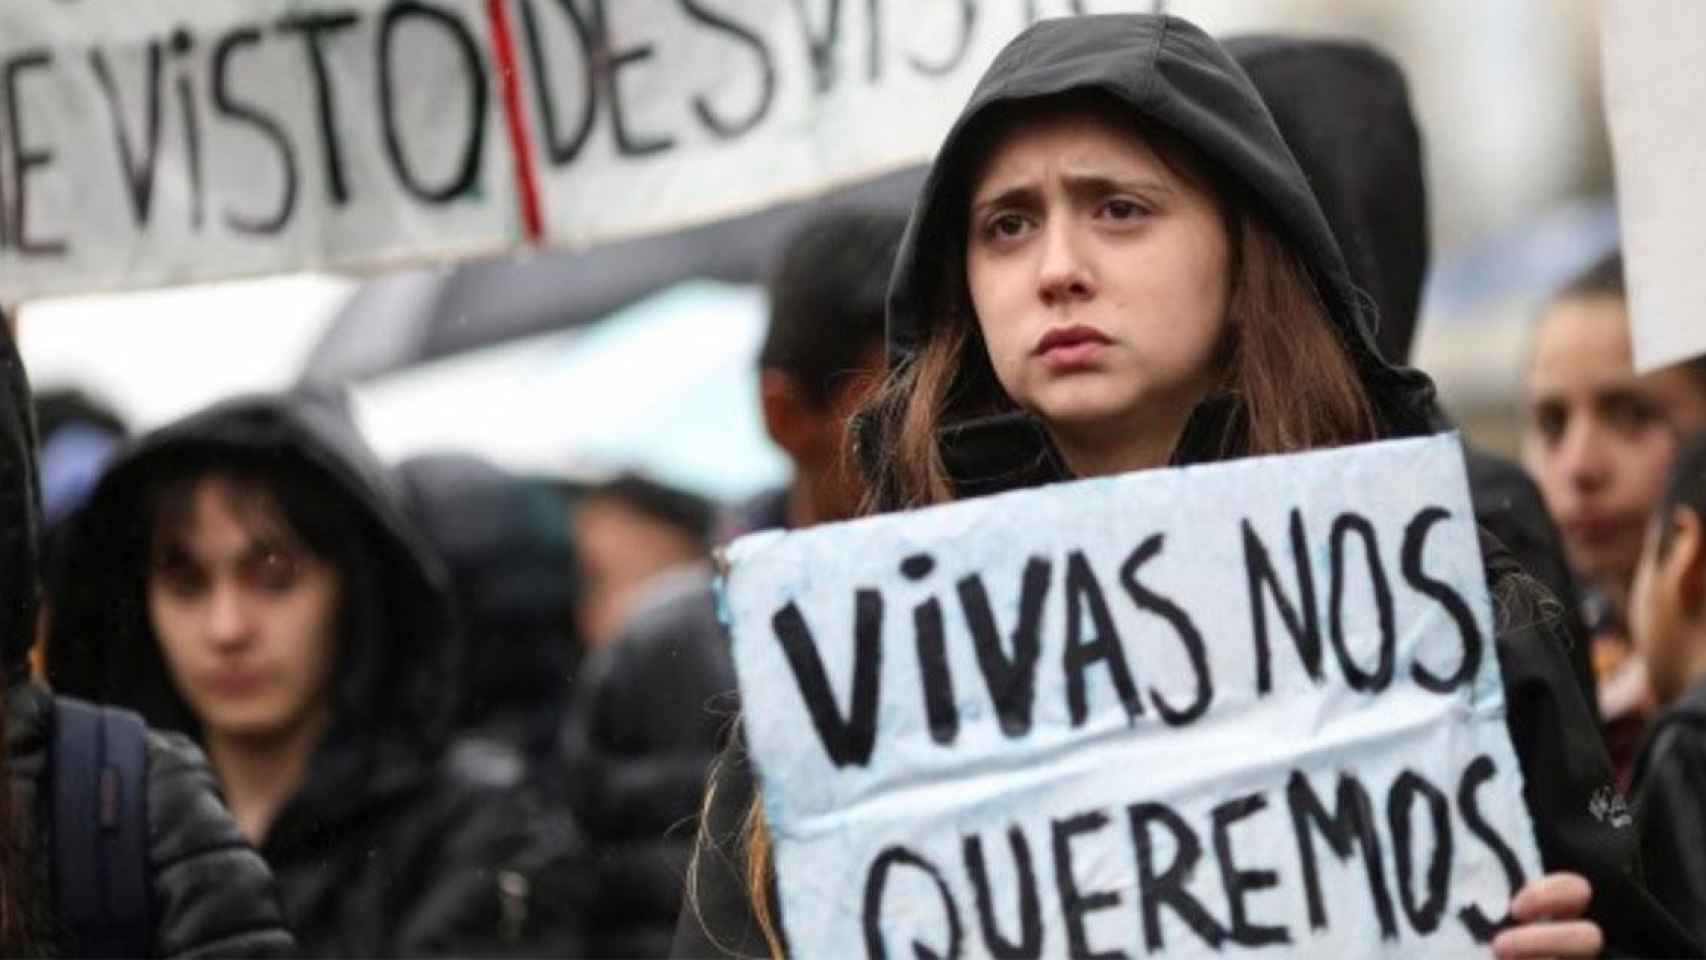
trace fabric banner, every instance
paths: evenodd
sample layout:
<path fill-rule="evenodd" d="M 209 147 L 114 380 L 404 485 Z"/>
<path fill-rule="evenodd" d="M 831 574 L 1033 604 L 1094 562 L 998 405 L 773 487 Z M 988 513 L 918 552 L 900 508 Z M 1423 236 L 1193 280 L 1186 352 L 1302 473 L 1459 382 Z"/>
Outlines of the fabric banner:
<path fill-rule="evenodd" d="M 311 268 L 366 268 L 487 256 L 532 245 L 575 247 L 706 222 L 929 159 L 978 77 L 1001 47 L 1027 24 L 1045 16 L 1151 9 L 1149 0 L 246 0 L 128 0 L 124 3 L 9 0 L 0 6 L 0 302 Z"/>
<path fill-rule="evenodd" d="M 749 746 L 758 770 L 790 951 L 799 956 L 1217 956 L 1282 945 L 1308 956 L 1465 956 L 1493 936 L 1518 886 L 1541 868 L 1507 729 L 1489 603 L 1458 438 L 1444 436 L 1083 481 L 797 532 L 753 535 L 727 549 L 722 604 L 731 626 Z"/>
<path fill-rule="evenodd" d="M 1635 365 L 1642 373 L 1706 354 L 1706 271 L 1700 268 L 1700 254 L 1706 226 L 1706 124 L 1701 110 L 1706 101 L 1706 75 L 1699 67 L 1706 58 L 1706 7 L 1695 0 L 1621 0 L 1604 5 L 1603 65 L 1607 118 L 1612 140 Z"/>

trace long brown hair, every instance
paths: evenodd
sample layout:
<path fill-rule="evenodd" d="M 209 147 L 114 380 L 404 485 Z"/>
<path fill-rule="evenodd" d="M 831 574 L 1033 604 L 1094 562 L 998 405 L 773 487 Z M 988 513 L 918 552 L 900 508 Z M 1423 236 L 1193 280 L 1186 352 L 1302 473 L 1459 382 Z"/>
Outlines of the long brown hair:
<path fill-rule="evenodd" d="M 1220 392 L 1230 403 L 1207 452 L 1211 460 L 1293 452 L 1376 440 L 1383 432 L 1353 355 L 1349 328 L 1336 323 L 1308 265 L 1240 186 L 1178 137 L 1139 123 L 1141 132 L 1168 166 L 1198 183 L 1207 183 L 1221 200 L 1229 251 L 1226 339 L 1219 350 Z M 940 446 L 941 430 L 955 423 L 1015 409 L 996 378 L 973 313 L 963 270 L 965 229 L 942 231 L 945 275 L 938 280 L 929 310 L 934 324 L 914 354 L 893 368 L 853 421 L 860 425 L 848 443 L 878 444 L 860 458 L 871 466 L 866 513 L 886 512 L 948 502 L 955 498 L 955 488 Z M 760 800 L 756 796 L 744 820 L 745 885 L 759 926 L 775 957 L 783 955 L 771 897 L 773 863 Z M 987 126 L 975 155 L 989 156 L 992 143 L 1030 111 L 1050 107 L 1029 105 Z M 1055 98 L 1052 107 L 1106 112 L 1094 98 Z M 1133 122 L 1128 110 L 1121 122 Z"/>

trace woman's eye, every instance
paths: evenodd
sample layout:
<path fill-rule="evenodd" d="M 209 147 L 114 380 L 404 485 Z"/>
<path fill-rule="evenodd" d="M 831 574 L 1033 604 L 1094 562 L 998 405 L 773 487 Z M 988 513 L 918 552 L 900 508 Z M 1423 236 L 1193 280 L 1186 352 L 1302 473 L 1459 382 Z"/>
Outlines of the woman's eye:
<path fill-rule="evenodd" d="M 1116 220 L 1128 220 L 1135 219 L 1142 215 L 1144 211 L 1142 207 L 1134 201 L 1127 199 L 1113 199 L 1104 204 L 1103 211 L 1110 218 Z"/>
<path fill-rule="evenodd" d="M 263 588 L 276 592 L 287 590 L 295 583 L 297 576 L 297 565 L 294 558 L 286 552 L 275 550 L 269 550 L 257 557 L 253 569 L 254 580 Z"/>
<path fill-rule="evenodd" d="M 1022 235 L 1028 227 L 1027 219 L 1020 214 L 1008 212 L 996 215 L 989 220 L 986 225 L 986 234 L 990 237 L 996 239 L 1008 239 Z"/>

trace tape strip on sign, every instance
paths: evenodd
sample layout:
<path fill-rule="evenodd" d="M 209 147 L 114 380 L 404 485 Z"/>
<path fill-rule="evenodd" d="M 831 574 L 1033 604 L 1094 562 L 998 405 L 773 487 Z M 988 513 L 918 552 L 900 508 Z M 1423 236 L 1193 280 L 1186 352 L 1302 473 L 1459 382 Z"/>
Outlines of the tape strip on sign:
<path fill-rule="evenodd" d="M 955 956 L 1224 955 L 1282 943 L 1307 956 L 1466 956 L 1490 938 L 1520 883 L 1541 869 L 1504 708 L 1485 581 L 1458 438 L 1445 436 L 1090 480 L 784 534 L 756 534 L 730 546 L 724 589 L 751 751 L 758 769 L 790 947 L 799 956 Z"/>

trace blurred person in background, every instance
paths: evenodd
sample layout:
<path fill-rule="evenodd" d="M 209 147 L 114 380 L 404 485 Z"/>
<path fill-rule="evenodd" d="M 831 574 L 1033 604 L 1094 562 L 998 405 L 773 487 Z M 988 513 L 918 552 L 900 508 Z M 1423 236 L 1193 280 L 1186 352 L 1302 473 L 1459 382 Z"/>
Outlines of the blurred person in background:
<path fill-rule="evenodd" d="M 850 208 L 828 210 L 810 217 L 787 238 L 768 278 L 769 322 L 759 357 L 761 404 L 768 436 L 787 454 L 794 472 L 788 486 L 753 499 L 736 518 L 730 536 L 770 528 L 792 529 L 855 517 L 863 493 L 857 469 L 847 451 L 846 423 L 884 371 L 883 327 L 888 278 L 906 219 L 898 212 Z"/>
<path fill-rule="evenodd" d="M 406 519 L 395 491 L 338 403 L 311 396 L 253 396 L 226 401 L 145 436 L 111 466 L 70 529 L 47 648 L 48 677 L 58 690 L 134 709 L 159 726 L 194 736 L 205 746 L 239 826 L 277 874 L 287 919 L 305 953 L 316 957 L 573 952 L 576 899 L 564 890 L 576 846 L 569 825 L 530 816 L 510 795 L 453 780 L 442 770 L 442 751 L 457 714 L 457 684 L 444 575 Z"/>
<path fill-rule="evenodd" d="M 544 483 L 517 476 L 471 455 L 442 454 L 415 457 L 397 466 L 415 522 L 449 571 L 461 649 L 463 696 L 448 760 L 458 776 L 503 787 L 532 781 L 554 796 L 560 789 L 559 742 L 569 690 L 582 651 L 575 633 L 576 556 L 569 538 L 569 513 L 562 499 Z"/>
<path fill-rule="evenodd" d="M 1378 310 L 1377 344 L 1383 356 L 1396 364 L 1410 363 L 1430 256 L 1427 195 L 1421 137 L 1402 67 L 1386 54 L 1362 42 L 1257 34 L 1229 38 L 1223 43 L 1254 83 L 1309 182 L 1343 251 L 1353 279 Z M 1522 566 L 1566 605 L 1570 660 L 1589 706 L 1595 705 L 1595 683 L 1587 652 L 1587 631 L 1576 608 L 1575 591 L 1558 533 L 1534 484 L 1517 463 L 1465 444 L 1466 463 L 1476 520 L 1514 554 Z"/>
<path fill-rule="evenodd" d="M 1628 603 L 1634 642 L 1647 666 L 1658 711 L 1635 764 L 1634 793 L 1650 890 L 1706 943 L 1706 768 L 1706 433 L 1696 433 L 1678 451 L 1662 497 L 1651 519 Z"/>
<path fill-rule="evenodd" d="M 1592 617 L 1593 655 L 1599 674 L 1600 704 L 1613 761 L 1625 783 L 1652 702 L 1640 657 L 1630 656 L 1625 623 L 1629 592 L 1650 517 L 1660 498 L 1679 435 L 1706 427 L 1706 358 L 1639 375 L 1635 374 L 1621 255 L 1613 253 L 1564 286 L 1540 315 L 1524 386 L 1523 458 L 1563 536 L 1566 555 Z"/>
<path fill-rule="evenodd" d="M 573 806 L 593 841 L 601 911 L 587 942 L 593 956 L 666 956 L 671 947 L 706 777 L 737 712 L 736 682 L 725 633 L 716 616 L 709 569 L 701 564 L 654 580 L 614 643 L 590 655 L 574 697 L 568 751 Z M 768 280 L 769 326 L 760 355 L 760 397 L 769 433 L 794 463 L 791 485 L 755 499 L 733 517 L 728 536 L 769 528 L 799 528 L 853 517 L 864 492 L 845 450 L 847 419 L 882 373 L 884 306 L 888 279 L 906 219 L 902 214 L 842 208 L 812 215 L 785 241 Z"/>
<path fill-rule="evenodd" d="M 41 497 L 29 389 L 7 326 L 0 326 L 0 378 L 5 382 L 0 417 L 0 669 L 5 691 L 3 767 L 10 788 L 0 796 L 0 956 L 106 955 L 189 956 L 290 956 L 294 951 L 270 870 L 243 838 L 221 799 L 205 757 L 187 737 L 153 731 L 143 732 L 139 791 L 146 803 L 132 805 L 121 792 L 112 819 L 104 823 L 103 857 L 76 863 L 62 858 L 61 840 L 81 829 L 91 834 L 97 825 L 73 823 L 61 804 L 68 778 L 81 771 L 67 769 L 76 759 L 67 748 L 96 752 L 60 726 L 64 702 L 31 678 L 27 660 L 36 632 Z M 86 890 L 104 888 L 106 929 L 97 930 L 59 895 L 66 876 Z M 128 913 L 122 903 L 131 898 L 140 909 Z M 124 757 L 105 757 L 122 766 Z M 90 795 L 88 809 L 99 807 Z"/>
<path fill-rule="evenodd" d="M 633 472 L 588 488 L 577 497 L 572 510 L 572 537 L 580 558 L 582 587 L 578 613 L 581 637 L 587 648 L 595 651 L 613 641 L 652 580 L 668 570 L 708 564 L 714 513 L 711 503 L 700 497 Z"/>

